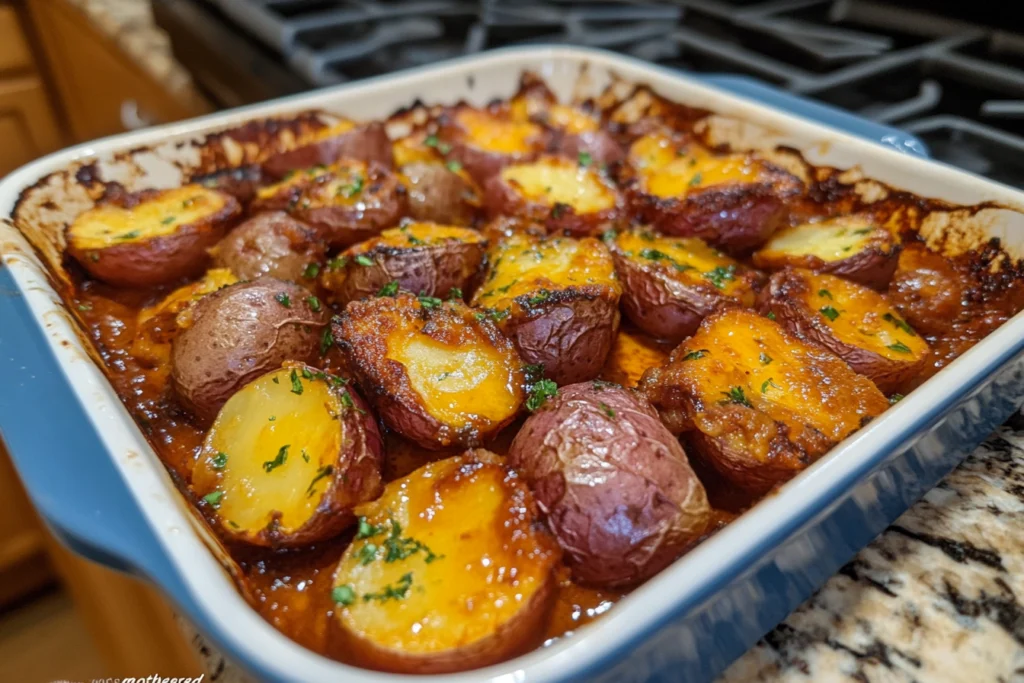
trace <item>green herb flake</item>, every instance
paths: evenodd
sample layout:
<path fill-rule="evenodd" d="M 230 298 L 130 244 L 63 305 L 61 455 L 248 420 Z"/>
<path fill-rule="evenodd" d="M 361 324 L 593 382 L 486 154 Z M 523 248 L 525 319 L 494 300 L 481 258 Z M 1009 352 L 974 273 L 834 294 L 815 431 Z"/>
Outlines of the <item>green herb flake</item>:
<path fill-rule="evenodd" d="M 436 134 L 432 134 L 427 136 L 424 140 L 424 145 L 430 147 L 436 148 L 440 142 Z"/>
<path fill-rule="evenodd" d="M 87 302 L 77 304 L 77 310 L 84 312 L 90 311 L 94 308 L 91 302 Z"/>
<path fill-rule="evenodd" d="M 819 309 L 821 314 L 823 315 L 831 321 L 835 321 L 839 317 L 840 313 L 834 307 L 830 306 L 825 306 Z"/>
<path fill-rule="evenodd" d="M 351 585 L 346 584 L 346 585 L 335 586 L 332 590 L 331 595 L 332 600 L 335 604 L 339 604 L 345 606 L 351 605 L 356 599 L 356 593 Z"/>
<path fill-rule="evenodd" d="M 313 279 L 317 277 L 319 273 L 321 268 L 320 264 L 314 262 L 306 265 L 306 266 L 303 272 L 303 277 L 307 279 Z"/>
<path fill-rule="evenodd" d="M 289 448 L 290 448 L 290 444 L 286 444 L 280 448 L 277 454 L 273 460 L 264 462 L 262 466 L 266 473 L 269 473 L 278 467 L 282 466 L 286 462 Z"/>
<path fill-rule="evenodd" d="M 761 365 L 767 365 L 771 363 L 773 359 L 765 353 L 761 351 L 759 358 Z"/>
<path fill-rule="evenodd" d="M 609 406 L 603 402 L 600 402 L 599 405 L 600 408 L 603 413 L 610 418 L 615 418 L 616 414 L 614 410 Z"/>
<path fill-rule="evenodd" d="M 613 229 L 610 229 L 601 234 L 601 240 L 608 244 L 614 243 L 617 236 L 617 232 Z"/>
<path fill-rule="evenodd" d="M 219 507 L 221 501 L 224 494 L 224 491 L 216 490 L 203 497 L 203 501 L 215 508 Z"/>
<path fill-rule="evenodd" d="M 871 228 L 862 228 L 864 229 L 860 229 L 853 231 L 854 236 L 855 235 L 865 235 L 869 233 L 874 229 Z"/>
<path fill-rule="evenodd" d="M 218 451 L 210 460 L 213 469 L 220 470 L 224 469 L 227 463 L 228 459 L 228 455 L 224 452 Z"/>
<path fill-rule="evenodd" d="M 315 486 L 319 480 L 332 475 L 334 471 L 333 465 L 327 465 L 320 468 L 310 483 L 306 491 L 307 499 L 313 496 L 315 492 Z"/>
<path fill-rule="evenodd" d="M 291 303 L 290 296 L 285 292 L 281 292 L 275 295 L 275 300 L 280 304 L 286 308 L 291 308 Z"/>
<path fill-rule="evenodd" d="M 457 173 L 462 170 L 463 167 L 461 163 L 455 160 L 449 160 L 446 164 L 447 169 L 453 173 Z"/>
<path fill-rule="evenodd" d="M 579 153 L 578 158 L 578 162 L 579 166 L 583 167 L 587 167 L 592 163 L 593 159 L 591 154 L 585 151 Z"/>
<path fill-rule="evenodd" d="M 322 332 L 320 340 L 320 355 L 324 356 L 329 352 L 332 347 L 334 342 L 331 329 L 329 326 L 325 326 Z"/>
<path fill-rule="evenodd" d="M 327 263 L 327 267 L 329 271 L 336 271 L 342 269 L 346 265 L 348 261 L 347 257 L 343 256 L 338 256 L 331 259 Z"/>
<path fill-rule="evenodd" d="M 303 386 L 296 370 L 292 369 L 290 374 L 291 386 L 292 384 L 291 392 L 297 395 L 301 395 L 303 392 Z"/>
<path fill-rule="evenodd" d="M 887 312 L 883 316 L 884 320 L 891 323 L 897 328 L 905 332 L 911 336 L 916 336 L 916 332 L 910 327 L 908 323 L 892 314 Z"/>
<path fill-rule="evenodd" d="M 337 189 L 337 194 L 341 195 L 347 198 L 351 198 L 359 194 L 364 189 L 364 179 L 360 176 L 356 176 L 350 184 L 341 186 Z"/>
<path fill-rule="evenodd" d="M 824 298 L 831 300 L 833 300 L 833 297 L 829 290 L 825 289 L 818 290 L 818 296 Z"/>
<path fill-rule="evenodd" d="M 776 320 L 776 316 L 774 312 L 770 311 L 769 311 L 766 316 L 769 320 L 775 321 Z"/>
<path fill-rule="evenodd" d="M 702 172 L 697 172 L 690 180 L 688 184 L 689 187 L 694 187 L 700 184 L 702 180 Z"/>
<path fill-rule="evenodd" d="M 168 225 L 172 223 L 176 220 L 177 217 L 173 215 L 169 216 L 168 216 L 161 220 L 161 224 L 164 225 Z"/>
<path fill-rule="evenodd" d="M 534 306 L 545 302 L 549 300 L 551 296 L 551 292 L 546 289 L 542 289 L 527 298 L 527 304 L 530 306 Z"/>
<path fill-rule="evenodd" d="M 761 392 L 762 394 L 766 393 L 768 387 L 770 386 L 776 389 L 782 390 L 780 386 L 774 383 L 773 378 L 770 378 L 761 384 Z"/>
<path fill-rule="evenodd" d="M 307 380 L 313 380 L 315 377 L 314 373 L 307 367 L 302 367 L 301 372 L 302 377 Z"/>
<path fill-rule="evenodd" d="M 451 300 L 462 300 L 464 295 L 462 289 L 457 287 L 453 287 L 449 290 L 448 299 Z"/>
<path fill-rule="evenodd" d="M 703 277 L 711 282 L 717 289 L 724 289 L 726 282 L 731 281 L 735 279 L 736 266 L 733 264 L 726 266 L 718 266 L 711 270 L 703 274 Z"/>
<path fill-rule="evenodd" d="M 721 403 L 735 403 L 749 407 L 753 407 L 745 395 L 743 388 L 739 386 L 736 386 L 731 388 L 728 392 L 720 392 L 727 398 Z"/>
<path fill-rule="evenodd" d="M 895 352 L 906 354 L 910 354 L 912 350 L 902 342 L 898 341 L 893 344 L 887 346 L 887 348 Z"/>
<path fill-rule="evenodd" d="M 393 296 L 399 291 L 399 284 L 397 280 L 393 280 L 381 287 L 377 294 L 378 297 L 388 297 Z"/>
<path fill-rule="evenodd" d="M 355 257 L 355 262 L 360 265 L 365 267 L 374 266 L 374 260 L 362 254 L 360 254 Z"/>
<path fill-rule="evenodd" d="M 404 599 L 408 593 L 413 581 L 411 572 L 402 576 L 396 583 L 385 586 L 381 592 L 377 593 L 367 593 L 362 596 L 363 601 L 366 602 L 373 600 L 377 600 L 381 602 L 385 602 L 389 600 L 397 600 Z"/>
<path fill-rule="evenodd" d="M 551 210 L 551 217 L 555 219 L 559 219 L 563 215 L 571 208 L 568 204 L 560 202 L 556 202 L 553 206 Z"/>
<path fill-rule="evenodd" d="M 307 463 L 310 462 L 310 457 L 305 448 L 303 448 L 300 453 L 301 457 L 302 457 L 303 461 Z"/>
<path fill-rule="evenodd" d="M 417 298 L 422 308 L 433 309 L 440 307 L 443 303 L 441 299 L 420 294 Z"/>
<path fill-rule="evenodd" d="M 365 517 L 359 517 L 357 531 L 356 540 L 359 540 L 372 537 L 383 533 L 388 529 L 383 525 L 373 525 L 369 523 Z"/>
<path fill-rule="evenodd" d="M 315 312 L 319 312 L 322 308 L 320 300 L 314 295 L 310 295 L 306 300 L 311 310 Z"/>
<path fill-rule="evenodd" d="M 361 565 L 367 565 L 376 559 L 376 554 L 379 547 L 373 543 L 368 543 L 362 546 L 356 556 L 357 559 Z"/>
<path fill-rule="evenodd" d="M 543 377 L 544 369 L 544 364 L 528 364 L 523 366 L 523 370 L 528 382 L 535 382 Z"/>
<path fill-rule="evenodd" d="M 553 381 L 546 379 L 542 379 L 534 384 L 527 399 L 525 404 L 527 409 L 531 412 L 535 411 L 545 404 L 549 398 L 556 396 L 558 392 L 557 384 Z"/>
<path fill-rule="evenodd" d="M 123 240 L 128 240 L 138 238 L 141 234 L 139 230 L 134 230 L 129 232 L 117 236 L 116 239 Z"/>
<path fill-rule="evenodd" d="M 890 405 L 894 405 L 904 398 L 904 395 L 899 393 L 895 393 L 888 398 Z"/>
<path fill-rule="evenodd" d="M 709 353 L 709 349 L 699 349 L 701 350 L 692 351 L 688 353 L 683 357 L 682 361 L 688 361 L 697 360 L 704 357 Z"/>

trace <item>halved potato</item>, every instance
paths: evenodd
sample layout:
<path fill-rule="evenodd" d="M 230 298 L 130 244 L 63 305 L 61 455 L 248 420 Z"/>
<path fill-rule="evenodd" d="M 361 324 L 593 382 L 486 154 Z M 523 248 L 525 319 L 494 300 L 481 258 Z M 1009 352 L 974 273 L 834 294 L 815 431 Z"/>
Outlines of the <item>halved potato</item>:
<path fill-rule="evenodd" d="M 524 399 L 525 376 L 522 362 L 510 341 L 486 318 L 459 302 L 401 293 L 393 297 L 381 297 L 352 302 L 334 323 L 334 334 L 369 401 L 375 406 L 382 420 L 395 431 L 427 448 L 478 445 L 514 419 Z"/>
<path fill-rule="evenodd" d="M 139 313 L 136 320 L 135 334 L 131 347 L 131 354 L 145 364 L 151 367 L 169 371 L 171 343 L 180 331 L 190 326 L 192 318 L 190 314 L 192 307 L 205 296 L 238 281 L 236 276 L 227 268 L 215 268 L 210 270 L 199 280 L 177 289 L 153 305 L 143 308 Z"/>
<path fill-rule="evenodd" d="M 206 436 L 192 472 L 192 491 L 202 501 L 226 538 L 248 544 L 278 548 L 306 545 L 333 537 L 355 521 L 353 506 L 376 497 L 382 489 L 383 443 L 375 421 L 360 397 L 340 379 L 303 364 L 291 364 L 266 374 L 245 385 L 226 402 Z"/>
<path fill-rule="evenodd" d="M 334 578 L 332 596 L 335 606 L 331 620 L 332 646 L 360 665 L 377 670 L 419 674 L 463 671 L 502 661 L 538 646 L 544 637 L 544 627 L 554 601 L 560 550 L 542 526 L 535 504 L 524 482 L 502 464 L 500 457 L 486 451 L 469 451 L 464 455 L 433 462 L 388 485 L 379 500 L 359 506 L 359 531 L 339 562 Z"/>
<path fill-rule="evenodd" d="M 720 154 L 711 151 L 694 142 L 685 143 L 660 131 L 638 138 L 629 148 L 628 163 L 634 176 L 630 188 L 631 206 L 640 218 L 664 234 L 698 237 L 729 252 L 742 254 L 763 244 L 781 224 L 786 214 L 785 199 L 801 193 L 803 185 L 799 179 L 772 165 L 753 152 Z"/>
<path fill-rule="evenodd" d="M 406 209 L 406 195 L 396 176 L 379 164 L 349 159 L 344 159 L 330 166 L 321 166 L 292 173 L 279 183 L 260 189 L 251 207 L 254 212 L 282 210 L 311 226 L 330 247 L 346 247 L 374 236 L 384 229 L 396 224 Z"/>
<path fill-rule="evenodd" d="M 618 300 L 621 292 L 611 256 L 604 244 L 593 238 L 574 239 L 565 237 L 541 238 L 525 233 L 515 233 L 497 242 L 489 251 L 490 270 L 472 298 L 472 304 L 485 310 L 483 314 L 498 322 L 500 328 L 515 344 L 525 363 L 543 365 L 545 376 L 559 384 L 571 383 L 595 378 L 603 367 L 619 324 Z"/>
<path fill-rule="evenodd" d="M 295 148 L 272 155 L 262 164 L 263 170 L 272 177 L 280 178 L 290 172 L 320 165 L 330 165 L 342 159 L 354 159 L 369 163 L 374 162 L 389 169 L 393 164 L 392 145 L 383 123 L 376 121 L 361 125 L 349 120 L 342 120 L 334 124 L 315 130 L 298 140 Z"/>
<path fill-rule="evenodd" d="M 314 230 L 282 211 L 260 213 L 243 222 L 235 228 L 210 251 L 216 264 L 230 269 L 239 279 L 250 280 L 267 275 L 278 279 L 298 282 L 309 277 L 311 270 L 317 270 L 324 259 L 326 247 Z"/>
<path fill-rule="evenodd" d="M 334 294 L 334 300 L 341 303 L 389 292 L 393 294 L 400 290 L 445 298 L 454 297 L 460 299 L 471 290 L 485 257 L 487 242 L 477 230 L 436 224 L 415 222 L 381 232 L 380 236 L 353 246 L 342 254 L 340 260 L 331 260 L 321 276 L 322 285 Z"/>
<path fill-rule="evenodd" d="M 215 245 L 242 209 L 233 196 L 195 184 L 166 190 L 146 190 L 136 193 L 117 193 L 107 201 L 79 215 L 66 230 L 67 251 L 94 277 L 114 285 L 128 287 L 147 287 L 166 284 L 201 273 L 209 261 L 207 249 Z"/>
<path fill-rule="evenodd" d="M 860 215 L 833 217 L 823 221 L 807 223 L 780 229 L 752 258 L 754 264 L 762 269 L 777 270 L 787 266 L 805 268 L 818 272 L 831 273 L 882 291 L 886 289 L 897 266 L 900 247 L 889 231 L 876 225 L 871 217 Z"/>
<path fill-rule="evenodd" d="M 922 368 L 929 355 L 929 346 L 900 315 L 884 296 L 865 286 L 829 274 L 816 274 L 806 269 L 785 269 L 774 274 L 761 295 L 759 306 L 762 313 L 771 312 L 779 323 L 798 338 L 829 350 L 847 362 L 852 369 L 874 381 L 882 391 L 889 393 L 897 391 Z"/>
<path fill-rule="evenodd" d="M 677 342 L 694 332 L 704 317 L 716 309 L 729 304 L 751 307 L 755 303 L 756 291 L 763 279 L 762 275 L 709 246 L 699 238 L 664 237 L 645 229 L 633 229 L 621 233 L 608 240 L 623 289 L 623 308 L 627 316 L 642 330 L 660 339 Z"/>
<path fill-rule="evenodd" d="M 506 111 L 477 109 L 467 106 L 458 106 L 444 113 L 439 119 L 438 140 L 448 148 L 449 163 L 465 169 L 476 182 L 482 185 L 505 165 L 531 159 L 546 147 L 548 135 L 542 127 L 529 121 L 517 120 Z"/>
<path fill-rule="evenodd" d="M 802 341 L 771 320 L 746 309 L 732 308 L 708 315 L 696 333 L 674 350 L 667 365 L 646 371 L 638 389 L 660 412 L 664 423 L 675 432 L 686 432 L 693 449 L 730 482 L 756 496 L 792 478 L 839 442 L 888 408 L 888 400 L 869 379 L 855 373 L 844 361 L 828 351 Z"/>
<path fill-rule="evenodd" d="M 543 156 L 533 161 L 508 165 L 489 179 L 485 186 L 485 197 L 491 217 L 503 215 L 521 216 L 545 224 L 550 231 L 578 235 L 596 235 L 614 227 L 624 218 L 620 196 L 612 184 L 593 167 L 592 161 L 585 159 L 586 163 L 555 156 Z"/>
<path fill-rule="evenodd" d="M 600 379 L 629 387 L 636 387 L 647 369 L 661 365 L 667 361 L 673 346 L 653 339 L 635 329 L 623 329 L 618 331 L 605 365 L 600 374 Z"/>

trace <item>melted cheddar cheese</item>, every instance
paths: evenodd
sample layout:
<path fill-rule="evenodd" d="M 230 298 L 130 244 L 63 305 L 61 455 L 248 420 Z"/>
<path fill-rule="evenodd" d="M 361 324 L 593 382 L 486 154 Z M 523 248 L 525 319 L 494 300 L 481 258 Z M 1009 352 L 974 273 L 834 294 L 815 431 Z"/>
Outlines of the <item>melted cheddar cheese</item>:
<path fill-rule="evenodd" d="M 484 237 L 478 231 L 467 228 L 424 222 L 410 222 L 398 228 L 393 228 L 382 231 L 379 237 L 360 243 L 349 250 L 350 254 L 364 253 L 380 246 L 400 248 L 412 248 L 430 246 L 451 242 L 462 242 L 472 244 L 484 241 Z"/>
<path fill-rule="evenodd" d="M 879 233 L 886 234 L 884 230 L 878 229 L 864 217 L 848 216 L 812 223 L 808 223 L 782 229 L 775 234 L 760 252 L 766 258 L 785 256 L 814 256 L 826 262 L 840 261 L 858 253 Z"/>
<path fill-rule="evenodd" d="M 131 208 L 125 208 L 114 205 L 101 205 L 83 213 L 75 219 L 69 230 L 69 239 L 78 250 L 100 250 L 107 247 L 144 241 L 173 234 L 183 226 L 200 223 L 221 211 L 227 202 L 220 193 L 197 184 L 192 184 L 178 188 L 165 190 Z"/>
<path fill-rule="evenodd" d="M 534 123 L 501 118 L 476 109 L 462 109 L 455 116 L 457 123 L 464 129 L 468 142 L 481 150 L 503 154 L 512 154 L 527 153 L 534 150 L 533 140 L 542 132 Z"/>
<path fill-rule="evenodd" d="M 561 204 L 569 206 L 578 214 L 595 213 L 613 208 L 617 202 L 614 190 L 595 172 L 566 159 L 550 157 L 536 162 L 507 166 L 501 172 L 501 178 L 527 200 L 551 206 Z"/>
<path fill-rule="evenodd" d="M 637 171 L 643 191 L 660 198 L 675 198 L 684 197 L 691 192 L 721 185 L 749 184 L 762 182 L 765 178 L 766 170 L 765 164 L 750 154 L 714 154 L 696 144 L 681 148 L 668 137 L 656 133 L 642 137 L 634 142 L 629 151 L 630 162 Z"/>

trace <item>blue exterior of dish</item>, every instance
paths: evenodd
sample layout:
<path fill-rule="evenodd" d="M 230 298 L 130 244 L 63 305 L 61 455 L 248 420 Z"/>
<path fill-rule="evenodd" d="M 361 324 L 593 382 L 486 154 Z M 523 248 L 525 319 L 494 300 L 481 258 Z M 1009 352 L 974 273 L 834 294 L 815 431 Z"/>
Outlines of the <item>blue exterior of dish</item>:
<path fill-rule="evenodd" d="M 776 530 L 693 600 L 677 606 L 669 618 L 648 625 L 644 633 L 619 651 L 608 651 L 591 670 L 573 673 L 573 680 L 626 681 L 710 680 L 817 589 L 850 558 L 944 476 L 1024 402 L 1024 342 L 999 357 L 990 358 L 974 384 L 949 397 L 932 413 L 919 416 L 911 431 L 892 434 L 890 448 L 818 498 L 819 505 L 796 524 Z M 272 679 L 220 634 L 188 592 L 184 581 L 169 561 L 99 439 L 8 271 L 0 266 L 0 430 L 35 507 L 58 537 L 76 552 L 94 561 L 150 579 L 172 598 L 181 613 L 231 659 L 262 680 Z M 802 116 L 872 139 L 905 152 L 927 156 L 923 145 L 910 135 L 737 77 L 708 77 L 710 83 Z"/>

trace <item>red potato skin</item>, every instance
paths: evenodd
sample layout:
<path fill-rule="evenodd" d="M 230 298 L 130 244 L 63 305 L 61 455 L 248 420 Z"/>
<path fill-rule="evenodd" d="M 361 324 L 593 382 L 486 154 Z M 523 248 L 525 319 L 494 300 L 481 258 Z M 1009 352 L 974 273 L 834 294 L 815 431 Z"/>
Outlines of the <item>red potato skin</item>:
<path fill-rule="evenodd" d="M 237 283 L 204 297 L 193 309 L 193 325 L 175 337 L 172 346 L 171 384 L 181 403 L 203 423 L 210 423 L 229 398 L 246 383 L 288 361 L 313 363 L 318 356 L 322 330 L 328 323 L 326 310 L 313 311 L 308 303 L 309 291 L 295 284 L 267 277 L 253 281 Z M 275 298 L 283 293 L 288 295 L 291 305 L 287 308 Z"/>
<path fill-rule="evenodd" d="M 264 276 L 297 282 L 301 279 L 308 264 L 323 262 L 326 252 L 326 246 L 309 227 L 282 212 L 268 212 L 258 214 L 236 227 L 212 250 L 215 264 L 229 269 L 241 280 L 252 280 Z"/>
<path fill-rule="evenodd" d="M 246 204 L 254 198 L 259 187 L 265 185 L 268 181 L 260 166 L 253 164 L 236 168 L 228 169 L 196 177 L 191 181 L 233 196 L 240 202 Z"/>
<path fill-rule="evenodd" d="M 477 214 L 476 208 L 469 199 L 476 196 L 476 190 L 461 177 L 440 164 L 420 162 L 402 166 L 401 173 L 407 179 L 408 215 L 415 220 L 450 225 L 470 225 Z"/>
<path fill-rule="evenodd" d="M 815 272 L 833 274 L 882 292 L 886 291 L 897 267 L 901 246 L 890 241 L 884 242 L 878 241 L 867 246 L 849 258 L 828 262 L 812 255 L 795 255 L 782 258 L 775 258 L 767 256 L 761 252 L 755 252 L 752 256 L 752 261 L 756 267 L 774 271 L 787 267 L 804 268 Z"/>
<path fill-rule="evenodd" d="M 808 285 L 798 272 L 784 270 L 773 274 L 764 290 L 759 294 L 758 311 L 765 315 L 772 313 L 780 324 L 799 339 L 830 351 L 846 362 L 854 371 L 869 378 L 886 394 L 900 390 L 906 382 L 919 374 L 929 358 L 925 355 L 911 362 L 894 361 L 865 348 L 845 343 L 836 338 L 815 312 L 807 307 L 803 299 L 808 290 Z"/>
<path fill-rule="evenodd" d="M 914 329 L 923 334 L 938 336 L 948 333 L 963 316 L 966 297 L 963 277 L 949 261 L 921 244 L 914 244 L 903 251 L 898 261 L 898 266 L 888 290 L 889 299 Z"/>
<path fill-rule="evenodd" d="M 572 207 L 563 204 L 549 205 L 544 203 L 531 201 L 518 192 L 516 188 L 503 180 L 500 173 L 491 177 L 484 185 L 484 198 L 489 215 L 492 219 L 502 216 L 515 216 L 544 225 L 549 233 L 576 237 L 597 236 L 608 230 L 620 227 L 627 219 L 621 198 L 618 198 L 615 206 L 609 209 L 593 213 L 578 214 Z"/>
<path fill-rule="evenodd" d="M 377 295 L 381 288 L 395 280 L 401 290 L 447 299 L 453 287 L 468 293 L 475 287 L 486 257 L 487 241 L 475 243 L 450 241 L 442 244 L 408 248 L 399 248 L 382 245 L 359 253 L 375 261 L 372 266 L 362 266 L 349 257 L 340 285 L 334 287 L 332 274 L 327 272 L 321 282 L 335 293 L 332 300 L 342 304 Z"/>
<path fill-rule="evenodd" d="M 702 536 L 709 524 L 712 514 L 704 488 L 691 468 L 681 445 L 659 420 L 657 412 L 635 394 L 615 384 L 586 382 L 561 387 L 558 394 L 526 421 L 513 442 L 508 455 L 510 465 L 526 479 L 562 548 L 575 581 L 597 587 L 622 587 L 638 584 L 665 568 Z"/>
<path fill-rule="evenodd" d="M 369 163 L 374 162 L 386 168 L 392 168 L 394 164 L 392 145 L 383 123 L 376 121 L 355 128 L 339 135 L 300 146 L 294 149 L 276 154 L 267 159 L 262 166 L 263 171 L 272 178 L 281 178 L 290 171 L 309 168 L 319 165 L 327 166 L 343 158 L 357 159 Z"/>
<path fill-rule="evenodd" d="M 218 243 L 230 225 L 241 213 L 241 206 L 233 196 L 225 194 L 225 205 L 215 214 L 207 217 L 201 222 L 180 226 L 173 234 L 117 244 L 97 250 L 78 250 L 69 238 L 66 251 L 94 278 L 119 287 L 144 288 L 164 285 L 200 275 L 206 270 L 210 260 L 207 250 Z M 147 190 L 130 194 L 115 194 L 110 202 L 129 209 L 150 198 L 160 194 L 160 190 Z"/>
<path fill-rule="evenodd" d="M 594 164 L 601 165 L 610 165 L 622 162 L 626 157 L 626 150 L 608 132 L 601 130 L 574 134 L 558 131 L 554 133 L 550 143 L 549 150 L 554 153 L 573 159 L 578 159 L 581 154 L 589 154 Z"/>

